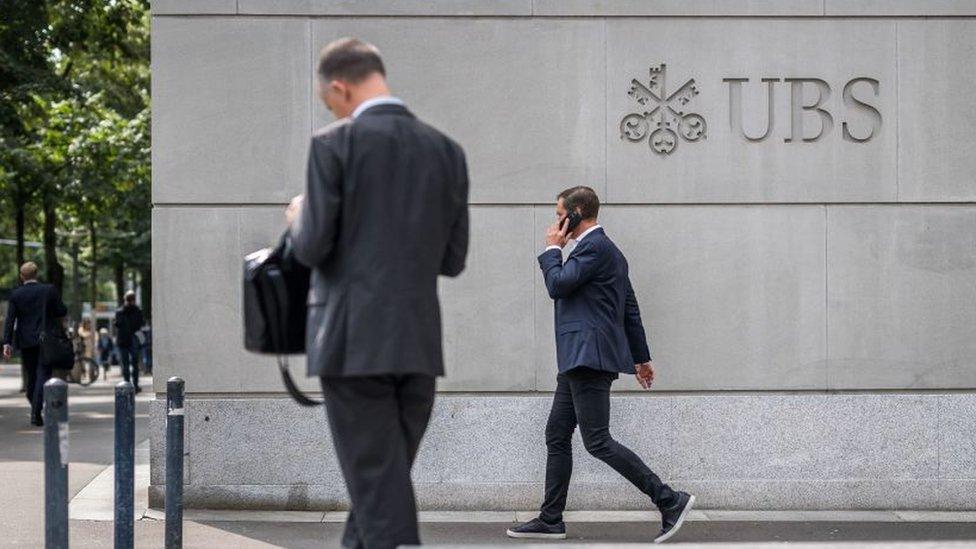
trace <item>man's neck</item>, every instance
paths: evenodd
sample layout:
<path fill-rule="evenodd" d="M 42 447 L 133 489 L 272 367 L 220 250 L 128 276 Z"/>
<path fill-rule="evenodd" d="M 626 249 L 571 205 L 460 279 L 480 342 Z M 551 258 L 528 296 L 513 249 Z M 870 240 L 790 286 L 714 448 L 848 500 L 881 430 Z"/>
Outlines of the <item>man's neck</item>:
<path fill-rule="evenodd" d="M 356 85 L 355 90 L 356 102 L 353 111 L 363 103 L 372 99 L 391 96 L 391 92 L 384 78 L 377 74 L 375 74 L 361 83 Z"/>
<path fill-rule="evenodd" d="M 590 229 L 598 225 L 598 222 L 595 220 L 583 220 L 577 228 L 574 239 L 577 239 L 585 233 Z"/>

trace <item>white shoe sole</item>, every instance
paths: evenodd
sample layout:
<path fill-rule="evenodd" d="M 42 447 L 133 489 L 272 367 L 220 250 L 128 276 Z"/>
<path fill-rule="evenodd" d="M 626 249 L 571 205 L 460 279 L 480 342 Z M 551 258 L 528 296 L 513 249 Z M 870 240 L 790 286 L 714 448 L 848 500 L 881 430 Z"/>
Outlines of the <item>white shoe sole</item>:
<path fill-rule="evenodd" d="M 526 533 L 516 532 L 510 529 L 506 533 L 508 537 L 516 539 L 566 539 L 566 533 Z"/>
<path fill-rule="evenodd" d="M 695 496 L 691 494 L 689 500 L 672 529 L 666 533 L 654 539 L 654 543 L 661 543 L 669 539 L 675 535 L 682 526 L 689 513 L 692 508 L 695 501 Z"/>

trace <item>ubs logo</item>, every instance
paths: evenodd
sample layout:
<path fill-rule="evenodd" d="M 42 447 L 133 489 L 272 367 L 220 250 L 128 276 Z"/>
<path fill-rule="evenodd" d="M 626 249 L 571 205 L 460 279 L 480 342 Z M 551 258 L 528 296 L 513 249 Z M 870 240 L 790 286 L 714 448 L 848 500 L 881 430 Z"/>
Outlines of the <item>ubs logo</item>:
<path fill-rule="evenodd" d="M 696 142 L 706 137 L 707 127 L 705 119 L 700 114 L 684 111 L 699 93 L 694 79 L 689 79 L 675 91 L 669 95 L 666 87 L 666 64 L 650 68 L 650 76 L 647 87 L 636 79 L 632 80 L 628 95 L 634 99 L 639 107 L 639 112 L 628 113 L 620 122 L 621 138 L 633 142 L 640 142 L 647 137 L 651 149 L 659 155 L 670 155 L 678 146 L 679 138 L 687 142 Z"/>
<path fill-rule="evenodd" d="M 637 104 L 638 110 L 624 115 L 619 124 L 621 139 L 631 142 L 640 142 L 647 138 L 651 151 L 662 156 L 669 155 L 675 151 L 680 141 L 694 143 L 706 138 L 707 124 L 703 116 L 688 109 L 700 93 L 694 78 L 689 79 L 672 93 L 667 94 L 666 81 L 667 68 L 665 64 L 650 67 L 650 75 L 647 85 L 636 79 L 632 79 L 628 94 Z M 742 97 L 744 84 L 749 84 L 750 78 L 728 77 L 721 80 L 728 86 L 729 127 L 731 135 L 747 143 L 771 142 L 777 126 L 775 117 L 776 91 L 778 87 L 788 87 L 788 93 L 779 92 L 789 100 L 789 128 L 783 139 L 784 143 L 800 143 L 819 142 L 831 134 L 835 124 L 835 117 L 826 107 L 833 90 L 827 81 L 817 78 L 761 78 L 766 88 L 766 118 L 764 131 L 760 134 L 747 132 L 743 123 Z M 845 111 L 841 120 L 841 136 L 844 141 L 864 144 L 879 135 L 882 127 L 882 115 L 873 102 L 879 97 L 880 84 L 876 78 L 858 77 L 847 81 L 843 87 L 842 96 Z M 849 125 L 849 121 L 860 119 L 859 129 L 855 130 Z M 816 133 L 809 131 L 818 125 Z"/>

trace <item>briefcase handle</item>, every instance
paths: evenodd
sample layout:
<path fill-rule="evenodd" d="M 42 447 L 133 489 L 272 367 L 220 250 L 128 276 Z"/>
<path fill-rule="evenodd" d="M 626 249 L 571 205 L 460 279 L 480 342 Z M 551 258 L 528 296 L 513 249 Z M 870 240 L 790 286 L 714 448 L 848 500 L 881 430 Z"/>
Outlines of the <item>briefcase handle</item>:
<path fill-rule="evenodd" d="M 299 405 L 307 407 L 313 407 L 323 405 L 323 401 L 315 400 L 309 397 L 300 390 L 294 381 L 290 373 L 287 355 L 277 354 L 277 361 L 284 385 L 291 396 Z M 280 276 L 272 285 L 275 289 L 275 299 L 279 315 L 283 314 L 283 304 L 287 304 L 288 300 L 287 291 Z M 287 335 L 282 333 L 273 333 L 277 340 L 276 345 L 277 349 L 283 349 Z M 285 322 L 279 322 L 278 324 L 284 331 L 285 327 Z M 287 243 L 287 234 L 285 237 Z"/>

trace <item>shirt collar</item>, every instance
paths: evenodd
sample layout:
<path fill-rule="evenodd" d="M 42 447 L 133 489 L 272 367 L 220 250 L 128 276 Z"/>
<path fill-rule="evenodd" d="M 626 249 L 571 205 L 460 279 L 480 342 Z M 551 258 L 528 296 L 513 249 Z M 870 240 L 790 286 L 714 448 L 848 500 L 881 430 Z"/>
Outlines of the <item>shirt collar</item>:
<path fill-rule="evenodd" d="M 597 224 L 588 229 L 582 233 L 575 239 L 577 243 L 581 241 L 588 235 L 594 231 L 598 229 L 602 228 L 601 225 Z"/>
<path fill-rule="evenodd" d="M 382 105 L 394 105 L 405 106 L 404 102 L 398 98 L 387 95 L 382 96 L 377 96 L 362 102 L 351 114 L 351 118 L 355 119 L 365 111 L 372 107 Z"/>
<path fill-rule="evenodd" d="M 35 279 L 30 280 L 26 281 L 23 284 L 25 285 L 34 283 L 38 283 L 39 282 Z"/>

